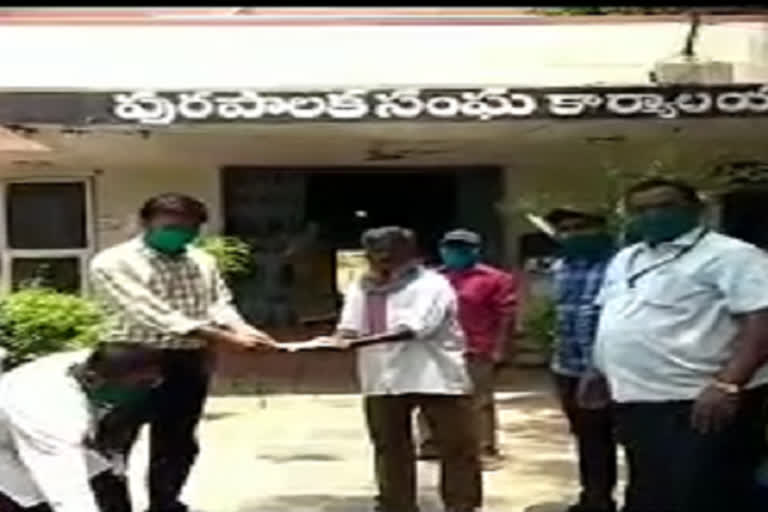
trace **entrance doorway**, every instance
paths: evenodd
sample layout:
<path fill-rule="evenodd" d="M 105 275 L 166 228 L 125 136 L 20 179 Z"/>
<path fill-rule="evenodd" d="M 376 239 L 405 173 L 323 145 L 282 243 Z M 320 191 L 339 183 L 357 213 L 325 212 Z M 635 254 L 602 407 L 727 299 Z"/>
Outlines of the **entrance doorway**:
<path fill-rule="evenodd" d="M 724 196 L 722 200 L 721 223 L 722 230 L 727 234 L 748 242 L 768 251 L 768 200 L 768 187 L 762 186 L 732 192 Z"/>
<path fill-rule="evenodd" d="M 414 230 L 417 234 L 422 251 L 429 260 L 435 260 L 437 241 L 442 233 L 453 226 L 457 217 L 457 177 L 455 173 L 439 172 L 415 172 L 406 170 L 358 172 L 316 172 L 309 175 L 306 217 L 315 220 L 321 228 L 319 235 L 337 249 L 359 249 L 361 233 L 369 228 L 390 225 L 400 225 Z"/>
<path fill-rule="evenodd" d="M 258 325 L 273 327 L 299 325 L 309 318 L 326 317 L 336 313 L 340 301 L 339 262 L 359 261 L 360 235 L 371 226 L 400 225 L 412 229 L 417 233 L 423 254 L 428 263 L 436 262 L 439 237 L 450 228 L 463 227 L 477 231 L 484 237 L 488 260 L 498 264 L 501 254 L 501 225 L 494 206 L 502 196 L 501 171 L 494 167 L 329 167 L 293 168 L 227 167 L 222 170 L 225 234 L 245 239 L 252 247 L 254 273 L 234 285 L 238 303 L 248 319 Z"/>

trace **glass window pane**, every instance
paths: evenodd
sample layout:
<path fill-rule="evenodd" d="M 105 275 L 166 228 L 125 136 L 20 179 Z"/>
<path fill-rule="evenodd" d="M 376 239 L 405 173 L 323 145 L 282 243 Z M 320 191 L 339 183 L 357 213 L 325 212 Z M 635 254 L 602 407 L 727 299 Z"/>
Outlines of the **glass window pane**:
<path fill-rule="evenodd" d="M 64 249 L 85 248 L 87 243 L 86 230 L 86 203 L 85 192 L 86 188 L 84 183 L 13 183 L 8 185 L 7 193 L 8 237 L 9 247 L 15 249 Z"/>
<path fill-rule="evenodd" d="M 34 285 L 49 287 L 61 292 L 77 293 L 81 292 L 81 281 L 80 260 L 76 257 L 68 257 L 64 258 L 13 258 L 11 268 L 12 290 L 17 290 L 25 286 Z"/>

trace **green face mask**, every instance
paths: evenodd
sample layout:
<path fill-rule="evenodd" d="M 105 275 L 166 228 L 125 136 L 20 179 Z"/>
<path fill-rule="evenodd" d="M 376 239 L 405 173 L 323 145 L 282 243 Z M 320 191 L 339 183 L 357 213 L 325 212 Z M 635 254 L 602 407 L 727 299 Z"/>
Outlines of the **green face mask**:
<path fill-rule="evenodd" d="M 591 234 L 586 234 L 565 236 L 560 240 L 561 252 L 566 259 L 581 259 L 594 260 L 606 255 L 609 253 L 613 246 L 613 241 L 610 235 L 603 233 L 595 233 Z"/>
<path fill-rule="evenodd" d="M 630 218 L 627 228 L 630 238 L 639 238 L 651 244 L 656 244 L 673 240 L 693 229 L 699 224 L 699 213 L 693 208 L 680 206 L 660 209 L 651 212 L 635 215 Z"/>
<path fill-rule="evenodd" d="M 152 228 L 147 230 L 145 234 L 145 243 L 150 247 L 164 254 L 171 255 L 178 255 L 183 253 L 188 245 L 196 239 L 199 233 L 198 229 L 179 227 L 163 227 L 161 228 Z"/>
<path fill-rule="evenodd" d="M 141 402 L 147 399 L 151 391 L 151 388 L 145 387 L 131 387 L 106 384 L 88 391 L 88 396 L 91 401 L 101 405 L 118 406 L 133 405 Z"/>
<path fill-rule="evenodd" d="M 460 270 L 467 269 L 475 265 L 479 258 L 479 249 L 475 248 L 459 248 L 447 246 L 440 247 L 440 255 L 442 260 L 446 267 L 452 270 Z"/>

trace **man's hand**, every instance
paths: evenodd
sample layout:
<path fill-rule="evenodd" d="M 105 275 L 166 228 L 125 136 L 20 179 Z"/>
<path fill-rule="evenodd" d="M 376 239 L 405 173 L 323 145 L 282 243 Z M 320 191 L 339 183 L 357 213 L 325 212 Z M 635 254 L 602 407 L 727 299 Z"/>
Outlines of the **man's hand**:
<path fill-rule="evenodd" d="M 251 326 L 246 326 L 244 327 L 233 328 L 234 332 L 240 335 L 254 337 L 259 339 L 263 342 L 269 344 L 273 344 L 277 342 L 270 335 L 265 332 L 255 328 Z"/>
<path fill-rule="evenodd" d="M 607 407 L 610 403 L 610 393 L 607 382 L 603 376 L 598 373 L 591 372 L 581 377 L 578 384 L 577 393 L 577 402 L 580 407 L 586 409 L 601 409 Z"/>
<path fill-rule="evenodd" d="M 222 337 L 222 341 L 233 346 L 248 350 L 265 351 L 274 351 L 279 349 L 279 346 L 273 338 L 266 334 L 259 331 L 240 331 L 238 332 L 226 332 Z"/>
<path fill-rule="evenodd" d="M 189 334 L 203 339 L 215 345 L 227 345 L 248 350 L 270 351 L 278 349 L 278 344 L 268 335 L 254 328 L 236 328 L 227 327 L 223 328 L 219 327 L 205 326 L 197 329 Z"/>
<path fill-rule="evenodd" d="M 494 345 L 494 348 L 492 356 L 495 363 L 500 364 L 510 363 L 515 359 L 518 350 L 517 341 L 512 334 L 507 335 L 506 333 L 503 335 L 498 337 Z"/>
<path fill-rule="evenodd" d="M 326 344 L 335 348 L 342 349 L 346 349 L 350 347 L 353 340 L 351 339 L 336 335 L 329 336 L 321 336 L 317 337 L 314 341 Z"/>
<path fill-rule="evenodd" d="M 738 410 L 739 400 L 738 395 L 729 393 L 710 385 L 700 394 L 694 404 L 691 415 L 691 419 L 692 427 L 697 431 L 702 434 L 714 433 L 719 431 L 729 423 Z"/>

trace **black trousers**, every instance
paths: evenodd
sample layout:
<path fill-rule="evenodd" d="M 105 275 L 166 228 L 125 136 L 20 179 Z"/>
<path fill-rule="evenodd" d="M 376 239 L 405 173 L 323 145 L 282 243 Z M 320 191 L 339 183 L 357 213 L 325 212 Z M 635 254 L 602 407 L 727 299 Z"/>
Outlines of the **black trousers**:
<path fill-rule="evenodd" d="M 178 499 L 199 452 L 196 431 L 201 418 L 209 386 L 212 364 L 212 354 L 205 350 L 165 350 L 163 356 L 163 383 L 153 392 L 146 406 L 124 414 L 115 422 L 120 424 L 117 429 L 113 423 L 110 431 L 121 430 L 118 450 L 128 456 L 142 426 L 148 423 L 150 428 L 149 487 L 150 512 L 183 512 L 188 510 Z"/>
<path fill-rule="evenodd" d="M 92 479 L 90 483 L 95 495 L 97 503 L 101 512 L 130 512 L 130 499 L 128 493 L 128 488 L 124 479 L 114 475 L 110 472 L 104 472 Z M 32 507 L 22 507 L 6 496 L 0 493 L 0 512 L 53 512 L 53 509 L 47 504 L 43 504 Z"/>
<path fill-rule="evenodd" d="M 617 482 L 617 445 L 615 437 L 614 420 L 611 408 L 592 410 L 579 407 L 577 399 L 578 378 L 564 376 L 556 374 L 554 378 L 562 409 L 568 420 L 570 429 L 576 440 L 581 488 L 580 503 L 596 510 L 612 510 L 614 506 L 613 492 Z"/>
<path fill-rule="evenodd" d="M 625 512 L 758 512 L 758 490 L 755 480 L 755 471 L 765 450 L 766 404 L 768 386 L 744 392 L 738 414 L 726 428 L 718 433 L 700 434 L 691 427 L 692 400 L 657 403 L 628 403 L 615 406 L 619 438 L 626 451 L 629 468 L 629 482 Z"/>
<path fill-rule="evenodd" d="M 449 510 L 468 512 L 480 507 L 482 503 L 482 480 L 477 450 L 478 446 L 473 415 L 473 404 L 471 396 L 408 394 L 404 395 L 370 396 L 365 398 L 364 407 L 369 433 L 374 449 L 376 478 L 378 486 L 377 512 L 414 512 L 418 510 L 416 492 L 416 464 L 413 438 L 412 413 L 417 407 L 424 413 L 440 453 L 441 463 L 440 493 L 445 507 Z"/>

